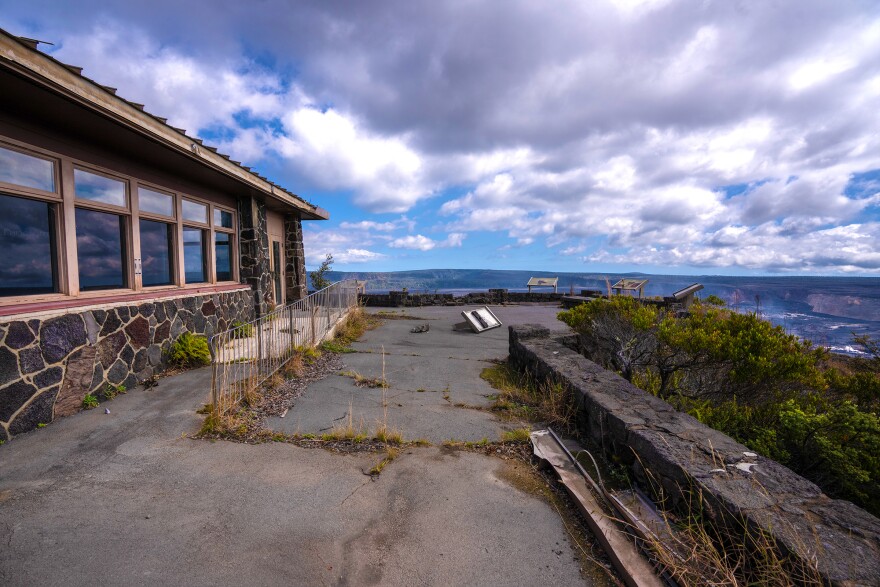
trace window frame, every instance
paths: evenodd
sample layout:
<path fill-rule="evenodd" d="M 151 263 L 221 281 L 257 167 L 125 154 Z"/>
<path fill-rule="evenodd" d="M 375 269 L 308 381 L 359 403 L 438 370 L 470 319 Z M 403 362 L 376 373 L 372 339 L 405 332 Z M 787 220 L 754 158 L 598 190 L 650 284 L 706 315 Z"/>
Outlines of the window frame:
<path fill-rule="evenodd" d="M 24 304 L 82 299 L 86 301 L 103 297 L 156 291 L 193 289 L 220 284 L 226 285 L 239 283 L 240 269 L 238 230 L 240 224 L 237 207 L 168 187 L 73 157 L 47 150 L 0 134 L 0 147 L 52 162 L 54 192 L 4 182 L 0 182 L 0 193 L 45 202 L 52 205 L 55 217 L 53 262 L 57 270 L 56 292 L 23 295 L 0 298 L 0 308 Z M 121 216 L 124 224 L 125 288 L 86 290 L 80 288 L 75 216 L 77 207 Z M 140 262 L 142 253 L 139 222 L 141 218 L 171 224 L 173 233 L 171 257 L 172 285 L 143 286 Z M 125 207 L 76 197 L 74 173 L 77 169 L 123 183 L 125 194 Z M 183 255 L 183 226 L 202 230 L 206 278 L 204 282 L 186 283 Z M 172 197 L 173 214 L 169 216 L 139 210 L 138 188 L 142 187 Z M 217 281 L 214 237 L 217 232 L 230 233 L 231 279 L 227 281 Z M 185 199 L 206 207 L 205 223 L 182 219 L 182 205 Z M 231 214 L 233 228 L 216 227 L 213 220 L 215 208 Z M 226 194 L 232 201 L 237 197 Z"/>
<path fill-rule="evenodd" d="M 231 283 L 239 281 L 238 264 L 235 259 L 238 259 L 238 217 L 236 211 L 225 206 L 220 205 L 216 205 L 212 203 L 210 207 L 209 214 L 211 229 L 211 244 L 212 264 L 211 271 L 216 283 Z M 227 281 L 221 281 L 217 279 L 216 270 L 216 232 L 230 234 L 230 241 L 231 279 Z M 226 228 L 215 225 L 214 220 L 214 210 L 232 213 L 232 228 Z"/>
<path fill-rule="evenodd" d="M 61 180 L 60 159 L 40 149 L 28 146 L 20 145 L 17 141 L 13 141 L 4 137 L 0 137 L 0 147 L 5 149 L 50 162 L 53 169 L 53 179 L 54 191 L 48 191 L 27 186 L 0 181 L 0 191 L 14 195 L 20 194 L 42 198 L 47 198 L 57 201 L 61 201 Z"/>

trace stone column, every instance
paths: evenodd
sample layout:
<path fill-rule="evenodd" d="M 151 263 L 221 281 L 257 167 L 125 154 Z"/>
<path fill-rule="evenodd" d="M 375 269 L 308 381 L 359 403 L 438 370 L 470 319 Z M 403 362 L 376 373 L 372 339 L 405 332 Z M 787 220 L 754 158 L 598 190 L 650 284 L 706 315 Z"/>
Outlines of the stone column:
<path fill-rule="evenodd" d="M 284 219 L 285 242 L 285 293 L 288 303 L 306 297 L 308 292 L 307 287 L 301 219 L 297 214 L 288 214 Z"/>
<path fill-rule="evenodd" d="M 254 301 L 256 318 L 265 315 L 268 311 L 268 305 L 271 301 L 272 290 L 271 285 L 269 239 L 267 231 L 265 203 L 251 196 L 239 198 L 240 254 L 240 276 L 241 282 L 250 285 L 254 292 Z"/>

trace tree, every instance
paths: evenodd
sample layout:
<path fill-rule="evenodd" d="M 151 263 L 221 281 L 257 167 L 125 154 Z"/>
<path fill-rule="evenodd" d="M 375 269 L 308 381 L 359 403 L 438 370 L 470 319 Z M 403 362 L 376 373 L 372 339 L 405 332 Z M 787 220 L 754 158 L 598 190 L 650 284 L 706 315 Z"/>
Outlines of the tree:
<path fill-rule="evenodd" d="M 317 269 L 309 274 L 313 287 L 316 291 L 321 290 L 332 284 L 325 276 L 327 272 L 329 272 L 333 263 L 333 259 L 332 254 L 328 253 L 325 259 Z"/>

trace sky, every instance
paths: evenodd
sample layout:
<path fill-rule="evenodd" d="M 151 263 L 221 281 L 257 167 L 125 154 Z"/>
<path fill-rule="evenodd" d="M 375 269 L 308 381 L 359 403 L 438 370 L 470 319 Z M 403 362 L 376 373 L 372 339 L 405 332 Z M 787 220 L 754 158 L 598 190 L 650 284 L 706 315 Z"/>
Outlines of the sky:
<path fill-rule="evenodd" d="M 620 0 L 616 1 L 466 0 L 345 2 L 312 0 L 98 2 L 91 0 L 0 0 L 0 29 L 53 43 L 40 48 L 159 115 L 331 213 L 330 221 L 303 223 L 307 264 L 312 269 L 330 252 L 336 270 L 365 271 L 459 268 L 686 274 L 880 275 L 880 2 L 841 0 Z"/>

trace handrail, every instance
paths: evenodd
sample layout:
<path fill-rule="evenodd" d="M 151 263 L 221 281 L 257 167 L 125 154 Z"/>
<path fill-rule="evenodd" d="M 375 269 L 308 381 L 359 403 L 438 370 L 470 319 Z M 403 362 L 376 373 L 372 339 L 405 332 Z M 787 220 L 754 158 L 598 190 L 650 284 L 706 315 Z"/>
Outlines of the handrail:
<path fill-rule="evenodd" d="M 234 324 L 230 329 L 212 335 L 208 341 L 212 360 L 212 401 L 215 416 L 220 416 L 237 406 L 264 382 L 288 362 L 298 348 L 317 346 L 357 304 L 357 288 L 355 280 L 347 279 L 336 283 L 254 320 Z"/>

